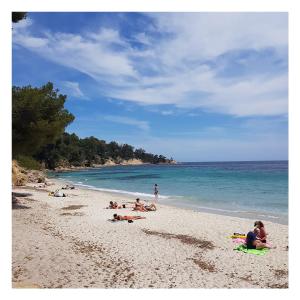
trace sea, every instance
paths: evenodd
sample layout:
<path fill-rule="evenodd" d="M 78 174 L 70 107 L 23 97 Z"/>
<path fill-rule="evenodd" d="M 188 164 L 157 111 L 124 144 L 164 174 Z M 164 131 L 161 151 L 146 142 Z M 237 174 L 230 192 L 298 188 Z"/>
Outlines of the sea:
<path fill-rule="evenodd" d="M 282 224 L 288 224 L 288 161 L 242 161 L 240 162 L 185 162 L 174 164 L 165 164 L 153 165 L 149 164 L 129 166 L 113 166 L 58 173 L 50 173 L 49 176 L 65 180 L 65 181 L 84 188 L 103 191 L 132 196 L 133 201 L 138 197 L 143 200 L 150 201 L 154 198 L 153 192 L 155 183 L 159 186 L 159 203 L 193 210 L 258 220 L 265 220 Z"/>

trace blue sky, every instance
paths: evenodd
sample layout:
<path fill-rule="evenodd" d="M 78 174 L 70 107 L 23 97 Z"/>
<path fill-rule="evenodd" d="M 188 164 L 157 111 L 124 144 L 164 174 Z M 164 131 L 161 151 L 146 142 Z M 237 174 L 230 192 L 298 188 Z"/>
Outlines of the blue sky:
<path fill-rule="evenodd" d="M 20 86 L 27 85 L 40 86 L 50 81 L 64 94 L 68 96 L 65 106 L 76 116 L 75 121 L 67 128 L 67 132 L 74 132 L 81 137 L 93 136 L 108 141 L 114 140 L 120 143 L 127 143 L 153 153 L 162 154 L 180 161 L 272 160 L 288 159 L 288 13 L 29 13 L 28 18 L 13 26 L 13 84 Z"/>

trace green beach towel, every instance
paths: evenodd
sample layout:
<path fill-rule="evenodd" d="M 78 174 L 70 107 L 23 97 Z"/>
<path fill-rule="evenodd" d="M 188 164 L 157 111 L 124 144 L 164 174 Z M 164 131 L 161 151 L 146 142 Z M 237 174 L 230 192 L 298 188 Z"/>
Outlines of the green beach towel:
<path fill-rule="evenodd" d="M 257 255 L 262 255 L 266 254 L 269 250 L 268 248 L 258 249 L 246 249 L 248 248 L 244 245 L 242 244 L 233 249 L 235 250 L 240 251 L 241 251 L 245 253 L 249 253 Z"/>

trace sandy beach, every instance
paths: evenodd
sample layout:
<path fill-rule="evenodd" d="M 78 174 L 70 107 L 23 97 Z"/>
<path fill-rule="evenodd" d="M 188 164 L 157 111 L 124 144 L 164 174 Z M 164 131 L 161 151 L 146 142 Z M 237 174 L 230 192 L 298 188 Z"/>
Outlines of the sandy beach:
<path fill-rule="evenodd" d="M 158 204 L 157 212 L 136 212 L 129 208 L 115 210 L 105 209 L 111 200 L 131 207 L 135 199 L 121 195 L 78 188 L 64 191 L 69 195 L 63 198 L 50 197 L 47 193 L 63 186 L 64 182 L 57 180 L 50 180 L 55 184 L 44 188 L 34 188 L 33 185 L 14 189 L 18 200 L 13 206 L 12 215 L 12 287 L 62 288 L 241 288 L 288 288 L 288 226 L 265 221 L 269 241 L 275 248 L 261 256 L 235 251 L 236 244 L 228 237 L 234 232 L 247 233 L 253 226 L 254 220 L 211 214 Z M 107 221 L 116 212 L 122 215 L 141 215 L 147 218 L 130 223 L 126 221 L 118 222 Z"/>

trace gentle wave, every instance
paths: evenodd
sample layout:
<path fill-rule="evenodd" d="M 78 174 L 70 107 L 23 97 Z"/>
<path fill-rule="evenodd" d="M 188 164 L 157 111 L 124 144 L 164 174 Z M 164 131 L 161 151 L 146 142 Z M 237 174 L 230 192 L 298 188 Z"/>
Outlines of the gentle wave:
<path fill-rule="evenodd" d="M 259 214 L 258 215 L 256 211 L 242 210 L 231 210 L 216 208 L 203 206 L 193 205 L 189 205 L 191 204 L 180 202 L 182 203 L 177 203 L 176 202 L 177 206 L 191 209 L 196 210 L 203 211 L 228 215 L 231 215 L 241 217 L 251 218 L 255 216 L 259 216 L 268 219 L 275 219 L 280 220 L 280 218 L 281 217 L 267 214 Z M 287 224 L 286 223 L 285 219 L 280 221 L 280 223 L 285 224 Z"/>
<path fill-rule="evenodd" d="M 76 186 L 83 187 L 89 189 L 98 191 L 111 192 L 121 194 L 125 194 L 132 195 L 136 196 L 153 198 L 155 196 L 151 194 L 137 192 L 133 192 L 122 190 L 113 189 L 99 188 L 90 185 L 86 185 L 78 182 L 79 183 L 75 183 Z M 159 195 L 159 198 L 162 199 L 167 199 L 171 197 L 169 196 Z"/>
<path fill-rule="evenodd" d="M 237 210 L 231 210 L 223 209 L 208 207 L 195 205 L 194 207 L 200 209 L 215 211 L 225 212 L 232 213 L 249 213 L 249 211 Z"/>
<path fill-rule="evenodd" d="M 201 206 L 197 206 L 197 208 L 209 210 L 216 211 L 232 213 L 255 214 L 256 214 L 259 216 L 270 218 L 276 219 L 280 218 L 278 216 L 262 214 L 258 214 L 257 213 L 257 211 L 241 210 L 231 210 L 216 208 Z"/>
<path fill-rule="evenodd" d="M 258 216 L 260 216 L 270 218 L 278 219 L 279 217 L 278 216 L 274 216 L 270 215 L 259 214 Z"/>
<path fill-rule="evenodd" d="M 240 210 L 231 210 L 215 208 L 208 207 L 202 206 L 197 206 L 197 208 L 201 210 L 201 209 L 206 210 L 213 211 L 217 211 L 221 213 L 227 213 L 232 214 L 232 213 L 236 214 L 247 215 L 256 215 L 264 218 L 271 219 L 281 219 L 279 218 L 281 217 L 268 214 L 257 214 L 257 212 L 256 211 Z"/>

